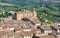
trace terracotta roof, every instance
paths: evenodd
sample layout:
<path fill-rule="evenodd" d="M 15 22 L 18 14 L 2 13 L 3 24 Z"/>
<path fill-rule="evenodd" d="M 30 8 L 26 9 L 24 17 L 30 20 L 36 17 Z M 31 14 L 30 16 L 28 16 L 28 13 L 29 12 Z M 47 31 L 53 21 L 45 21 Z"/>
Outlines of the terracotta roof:
<path fill-rule="evenodd" d="M 7 35 L 7 32 L 5 31 L 0 31 L 0 36 L 3 35 Z"/>
<path fill-rule="evenodd" d="M 23 29 L 19 27 L 21 26 L 17 25 L 13 28 L 17 31 L 20 30 L 21 30 Z"/>
<path fill-rule="evenodd" d="M 41 26 L 41 29 L 46 30 L 52 30 L 50 26 Z"/>
<path fill-rule="evenodd" d="M 34 33 L 30 31 L 28 32 L 22 32 L 21 34 L 25 36 L 29 36 L 33 34 Z"/>
<path fill-rule="evenodd" d="M 10 38 L 10 36 L 14 36 L 14 32 L 10 32 L 7 34 Z"/>
<path fill-rule="evenodd" d="M 39 19 L 37 18 L 31 18 L 30 20 L 35 23 L 40 23 Z"/>
<path fill-rule="evenodd" d="M 55 38 L 55 36 L 51 35 L 47 35 L 43 36 L 40 36 L 40 38 Z"/>
<path fill-rule="evenodd" d="M 0 23 L 0 27 L 5 25 L 4 24 L 4 23 Z"/>
<path fill-rule="evenodd" d="M 60 29 L 60 25 L 55 25 L 57 26 L 51 26 L 57 29 Z"/>

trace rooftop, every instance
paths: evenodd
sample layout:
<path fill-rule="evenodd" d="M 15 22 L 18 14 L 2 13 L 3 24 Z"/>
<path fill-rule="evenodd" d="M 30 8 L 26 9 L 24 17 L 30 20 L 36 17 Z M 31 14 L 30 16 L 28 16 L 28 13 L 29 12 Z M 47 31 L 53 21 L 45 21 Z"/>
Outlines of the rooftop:
<path fill-rule="evenodd" d="M 50 26 L 42 26 L 41 29 L 46 30 L 52 30 Z"/>
<path fill-rule="evenodd" d="M 60 29 L 60 25 L 53 25 L 54 28 L 59 29 Z"/>
<path fill-rule="evenodd" d="M 5 35 L 7 35 L 7 32 L 5 31 L 0 31 L 0 36 Z"/>
<path fill-rule="evenodd" d="M 46 35 L 44 36 L 39 37 L 41 38 L 55 38 L 55 36 L 51 35 Z"/>

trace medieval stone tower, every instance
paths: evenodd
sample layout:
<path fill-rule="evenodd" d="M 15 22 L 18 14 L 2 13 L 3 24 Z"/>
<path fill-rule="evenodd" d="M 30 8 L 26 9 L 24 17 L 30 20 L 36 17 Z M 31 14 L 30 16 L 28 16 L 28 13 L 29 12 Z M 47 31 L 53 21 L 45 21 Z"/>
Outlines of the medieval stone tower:
<path fill-rule="evenodd" d="M 35 7 L 33 11 L 34 17 L 37 17 L 37 13 L 35 9 Z"/>

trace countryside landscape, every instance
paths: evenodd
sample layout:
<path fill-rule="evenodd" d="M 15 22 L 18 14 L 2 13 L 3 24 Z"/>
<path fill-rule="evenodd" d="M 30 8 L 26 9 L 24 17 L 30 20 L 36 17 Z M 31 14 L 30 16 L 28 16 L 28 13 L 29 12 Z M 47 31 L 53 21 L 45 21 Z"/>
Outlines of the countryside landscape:
<path fill-rule="evenodd" d="M 0 38 L 60 38 L 60 0 L 0 0 Z"/>
<path fill-rule="evenodd" d="M 8 11 L 6 12 L 13 11 L 18 11 L 22 9 L 23 11 L 23 9 L 27 9 L 32 10 L 32 8 L 36 8 L 36 10 L 38 13 L 38 17 L 41 21 L 45 22 L 45 20 L 49 20 L 50 23 L 50 21 L 53 22 L 60 22 L 59 18 L 60 20 L 60 10 L 59 3 L 54 2 L 50 0 L 46 1 L 48 0 L 43 1 L 45 0 L 0 0 L 1 4 L 0 2 L 0 11 L 1 13 L 4 12 Z M 2 16 L 1 14 L 0 17 Z M 56 0 L 54 0 L 54 1 L 55 1 Z M 4 18 L 4 15 L 3 16 Z"/>

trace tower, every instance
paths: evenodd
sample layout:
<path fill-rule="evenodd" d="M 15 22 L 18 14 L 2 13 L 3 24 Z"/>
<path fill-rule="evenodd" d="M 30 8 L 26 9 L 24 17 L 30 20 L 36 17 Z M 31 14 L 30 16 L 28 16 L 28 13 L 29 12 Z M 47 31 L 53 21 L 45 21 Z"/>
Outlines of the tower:
<path fill-rule="evenodd" d="M 35 7 L 33 11 L 34 17 L 37 17 L 37 13 L 35 9 Z"/>

